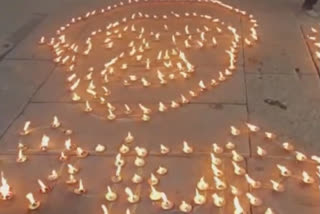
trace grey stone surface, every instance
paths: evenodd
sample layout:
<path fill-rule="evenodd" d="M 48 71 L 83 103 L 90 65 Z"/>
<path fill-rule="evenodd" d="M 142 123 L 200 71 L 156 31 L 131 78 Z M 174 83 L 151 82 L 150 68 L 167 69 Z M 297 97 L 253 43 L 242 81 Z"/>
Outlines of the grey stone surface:
<path fill-rule="evenodd" d="M 279 135 L 286 136 L 288 140 L 293 141 L 297 146 L 301 150 L 307 151 L 311 153 L 319 152 L 318 141 L 318 124 L 320 112 L 319 113 L 320 98 L 318 92 L 320 88 L 318 76 L 314 75 L 303 75 L 299 76 L 295 75 L 273 75 L 247 75 L 248 102 L 249 110 L 249 117 L 251 122 L 264 127 L 268 127 L 273 132 Z M 275 102 L 275 105 L 269 105 L 267 99 L 271 100 L 271 102 Z M 260 143 L 253 138 L 252 145 Z M 285 109 L 281 108 L 280 105 L 284 105 Z"/>
<path fill-rule="evenodd" d="M 49 62 L 35 61 L 2 61 L 0 64 L 0 89 L 1 111 L 0 135 L 2 135 L 5 130 L 8 126 L 18 115 L 23 109 L 23 108 L 28 102 L 41 83 L 43 83 L 53 69 L 53 64 Z"/>

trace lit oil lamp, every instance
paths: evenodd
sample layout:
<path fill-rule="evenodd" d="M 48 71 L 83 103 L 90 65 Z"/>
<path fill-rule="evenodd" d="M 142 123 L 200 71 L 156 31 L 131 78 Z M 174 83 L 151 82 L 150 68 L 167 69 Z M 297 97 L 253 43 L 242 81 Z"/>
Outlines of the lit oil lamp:
<path fill-rule="evenodd" d="M 292 174 L 293 173 L 284 166 L 279 164 L 278 163 L 277 167 L 280 171 L 280 174 L 284 177 L 290 177 Z"/>
<path fill-rule="evenodd" d="M 128 187 L 125 188 L 125 192 L 127 195 L 127 200 L 128 202 L 134 204 L 132 203 L 136 203 L 139 202 L 140 198 L 139 195 L 133 193 L 133 191 Z"/>
<path fill-rule="evenodd" d="M 31 130 L 30 128 L 31 122 L 32 121 L 26 121 L 24 125 L 24 128 L 23 129 L 20 133 L 20 135 L 26 135 L 30 134 Z"/>
<path fill-rule="evenodd" d="M 1 178 L 0 195 L 0 199 L 3 200 L 8 200 L 12 199 L 13 195 L 13 193 L 11 189 L 11 188 L 7 182 L 7 181 L 4 176 L 3 172 L 1 172 Z"/>
<path fill-rule="evenodd" d="M 68 160 L 68 155 L 67 157 L 63 151 L 60 153 L 59 159 L 60 161 L 64 161 Z"/>
<path fill-rule="evenodd" d="M 49 176 L 48 177 L 49 182 L 50 181 L 54 181 L 58 179 L 59 176 L 58 175 L 56 171 L 57 170 L 52 170 Z"/>
<path fill-rule="evenodd" d="M 244 175 L 246 172 L 246 170 L 238 165 L 236 162 L 232 161 L 232 162 L 234 169 L 234 173 L 237 175 Z"/>
<path fill-rule="evenodd" d="M 264 214 L 275 214 L 275 213 L 271 208 L 267 208 Z"/>
<path fill-rule="evenodd" d="M 160 146 L 160 153 L 163 155 L 168 154 L 170 151 L 170 149 L 162 144 Z"/>
<path fill-rule="evenodd" d="M 150 120 L 151 119 L 149 115 L 145 114 L 143 114 L 141 118 L 142 121 L 146 121 L 145 122 Z"/>
<path fill-rule="evenodd" d="M 149 179 L 148 178 L 148 183 L 153 186 L 158 184 L 159 182 L 159 180 L 152 172 Z"/>
<path fill-rule="evenodd" d="M 235 145 L 233 142 L 229 141 L 225 146 L 228 150 L 234 150 L 236 146 Z"/>
<path fill-rule="evenodd" d="M 198 190 L 199 189 L 196 189 L 194 199 L 193 199 L 195 204 L 199 205 L 203 205 L 206 201 L 206 196 L 201 194 Z"/>
<path fill-rule="evenodd" d="M 240 135 L 240 130 L 233 126 L 230 127 L 231 135 L 236 136 Z"/>
<path fill-rule="evenodd" d="M 83 185 L 82 179 L 79 179 L 79 184 L 77 188 L 75 190 L 74 188 L 74 193 L 78 194 L 79 195 L 86 193 L 86 190 Z"/>
<path fill-rule="evenodd" d="M 73 174 L 69 174 L 69 176 L 67 180 L 65 182 L 66 184 L 71 185 L 76 184 L 78 182 L 76 178 L 75 178 Z"/>
<path fill-rule="evenodd" d="M 135 147 L 136 154 L 140 157 L 146 157 L 148 154 L 148 152 L 146 148 L 140 147 L 136 146 L 138 147 Z"/>
<path fill-rule="evenodd" d="M 306 155 L 300 152 L 296 151 L 296 160 L 301 161 L 299 162 L 303 162 L 307 160 L 308 159 Z"/>
<path fill-rule="evenodd" d="M 134 174 L 134 175 L 131 180 L 134 184 L 138 184 L 142 183 L 143 179 L 143 177 L 137 174 Z"/>
<path fill-rule="evenodd" d="M 33 195 L 32 193 L 28 193 L 26 196 L 26 197 L 29 202 L 28 209 L 31 210 L 35 210 L 39 208 L 41 203 L 40 202 L 40 201 L 35 200 Z"/>
<path fill-rule="evenodd" d="M 163 191 L 161 194 L 162 203 L 161 201 L 161 208 L 164 210 L 169 210 L 173 208 L 174 207 L 174 203 L 168 200 L 168 199 L 165 193 Z"/>
<path fill-rule="evenodd" d="M 221 164 L 222 162 L 222 160 L 220 158 L 216 157 L 214 153 L 211 153 L 211 163 L 217 166 Z"/>
<path fill-rule="evenodd" d="M 121 170 L 122 170 L 122 166 L 120 165 L 118 165 L 116 170 L 116 174 L 114 176 L 113 175 L 111 179 L 114 183 L 118 183 L 122 181 Z"/>
<path fill-rule="evenodd" d="M 249 203 L 253 206 L 258 206 L 262 205 L 262 200 L 259 198 L 255 196 L 251 193 L 246 193 L 247 199 L 248 197 Z"/>
<path fill-rule="evenodd" d="M 230 185 L 231 194 L 235 196 L 240 196 L 242 194 L 240 190 L 238 190 L 240 189 L 232 185 Z"/>
<path fill-rule="evenodd" d="M 140 157 L 136 157 L 135 161 L 134 162 L 135 166 L 139 167 L 143 167 L 145 164 L 145 160 L 144 159 Z"/>
<path fill-rule="evenodd" d="M 54 116 L 53 120 L 51 124 L 52 129 L 53 128 L 57 128 L 61 126 L 61 124 L 57 116 Z"/>
<path fill-rule="evenodd" d="M 213 145 L 212 143 L 213 151 L 215 154 L 220 154 L 224 152 L 222 151 L 224 151 L 222 147 L 215 143 Z"/>
<path fill-rule="evenodd" d="M 234 150 L 232 152 L 232 160 L 236 162 L 242 162 L 244 160 L 243 156 L 238 153 Z"/>
<path fill-rule="evenodd" d="M 284 190 L 284 186 L 280 183 L 276 181 L 272 180 L 270 180 L 270 181 L 272 185 L 272 189 L 277 192 L 283 192 Z"/>
<path fill-rule="evenodd" d="M 182 151 L 186 154 L 190 154 L 193 153 L 193 148 L 190 146 L 189 145 L 185 140 L 183 143 L 183 147 Z"/>
<path fill-rule="evenodd" d="M 126 104 L 125 105 L 125 109 L 124 113 L 128 115 L 132 113 L 132 111 L 130 107 Z"/>
<path fill-rule="evenodd" d="M 65 142 L 65 149 L 68 151 L 73 150 L 71 149 L 75 146 L 73 144 L 72 146 L 71 140 L 69 137 Z"/>
<path fill-rule="evenodd" d="M 214 177 L 215 185 L 216 189 L 219 190 L 223 190 L 227 188 L 227 187 L 226 183 L 219 178 L 218 177 Z"/>
<path fill-rule="evenodd" d="M 17 163 L 22 163 L 27 161 L 27 156 L 26 156 L 23 154 L 23 150 L 21 149 L 19 149 L 18 156 L 16 160 Z"/>
<path fill-rule="evenodd" d="M 120 167 L 124 166 L 125 162 L 126 161 L 122 158 L 121 153 L 119 153 L 116 155 L 115 164 L 114 162 L 115 166 L 122 166 Z"/>
<path fill-rule="evenodd" d="M 167 174 L 168 171 L 167 168 L 160 166 L 159 167 L 156 172 L 157 172 L 158 175 L 163 175 Z"/>
<path fill-rule="evenodd" d="M 179 210 L 184 213 L 190 213 L 192 210 L 192 205 L 184 201 L 183 200 L 179 206 Z"/>
<path fill-rule="evenodd" d="M 260 188 L 262 184 L 261 183 L 260 181 L 257 181 L 253 179 L 247 174 L 245 174 L 245 177 L 247 182 L 252 188 L 256 189 Z"/>
<path fill-rule="evenodd" d="M 123 143 L 119 149 L 119 152 L 122 154 L 126 154 L 130 151 L 130 147 L 124 144 Z"/>
<path fill-rule="evenodd" d="M 249 123 L 246 123 L 247 127 L 248 127 L 249 131 L 253 132 L 257 132 L 261 129 L 257 126 Z"/>
<path fill-rule="evenodd" d="M 173 109 L 180 107 L 180 104 L 175 101 L 171 101 L 171 105 L 170 103 L 171 108 L 175 108 Z"/>
<path fill-rule="evenodd" d="M 158 189 L 157 191 L 153 185 L 150 185 L 151 191 L 149 195 L 150 200 L 155 201 L 159 201 L 162 197 L 162 192 L 159 192 Z"/>
<path fill-rule="evenodd" d="M 265 132 L 265 136 L 266 138 L 271 140 L 275 138 L 276 136 L 276 135 L 270 132 Z"/>
<path fill-rule="evenodd" d="M 211 164 L 211 166 L 214 176 L 221 177 L 224 175 L 223 171 L 218 168 L 215 164 Z"/>
<path fill-rule="evenodd" d="M 160 101 L 158 110 L 161 112 L 163 112 L 167 111 L 168 108 L 161 102 Z"/>
<path fill-rule="evenodd" d="M 80 147 L 77 147 L 76 152 L 76 156 L 80 158 L 84 158 L 88 156 L 89 154 L 90 153 L 84 150 Z"/>
<path fill-rule="evenodd" d="M 47 186 L 39 179 L 37 181 L 40 187 L 40 192 L 43 193 L 48 193 L 51 189 Z"/>
<path fill-rule="evenodd" d="M 201 177 L 201 178 L 197 184 L 197 188 L 202 191 L 208 190 L 209 186 L 209 184 L 205 181 L 204 177 Z"/>
<path fill-rule="evenodd" d="M 116 115 L 111 111 L 113 110 L 108 109 L 108 112 L 107 119 L 111 121 L 116 119 Z"/>
<path fill-rule="evenodd" d="M 313 178 L 305 171 L 303 171 L 302 174 L 302 181 L 306 184 L 313 184 L 315 182 L 314 178 Z"/>
<path fill-rule="evenodd" d="M 267 151 L 261 147 L 259 146 L 257 146 L 257 151 L 256 152 L 258 156 L 263 157 L 267 155 Z"/>
<path fill-rule="evenodd" d="M 41 142 L 40 149 L 43 151 L 47 151 L 50 139 L 47 135 L 43 135 Z"/>
<path fill-rule="evenodd" d="M 110 202 L 111 202 L 115 201 L 118 197 L 116 193 L 112 191 L 111 187 L 109 185 L 107 188 L 107 193 L 105 195 L 106 200 Z"/>
<path fill-rule="evenodd" d="M 85 107 L 84 111 L 87 112 L 92 112 L 93 110 L 93 109 L 90 104 L 89 101 L 86 101 L 85 103 Z"/>
<path fill-rule="evenodd" d="M 213 202 L 215 206 L 219 207 L 219 208 L 224 206 L 226 204 L 225 199 L 223 196 L 220 196 L 216 193 L 215 192 L 212 196 Z"/>
<path fill-rule="evenodd" d="M 134 140 L 134 138 L 132 134 L 130 133 L 132 132 L 128 132 L 127 136 L 125 138 L 125 142 L 128 143 L 132 143 Z"/>
<path fill-rule="evenodd" d="M 95 147 L 95 151 L 100 153 L 105 151 L 106 147 L 103 145 L 99 144 Z"/>
<path fill-rule="evenodd" d="M 235 210 L 234 208 L 234 214 L 245 214 L 247 213 L 243 208 L 240 203 L 239 198 L 236 196 L 233 201 L 234 206 Z"/>
<path fill-rule="evenodd" d="M 70 164 L 67 165 L 68 169 L 68 173 L 71 174 L 75 174 L 79 172 L 79 169 L 78 169 L 72 165 Z"/>

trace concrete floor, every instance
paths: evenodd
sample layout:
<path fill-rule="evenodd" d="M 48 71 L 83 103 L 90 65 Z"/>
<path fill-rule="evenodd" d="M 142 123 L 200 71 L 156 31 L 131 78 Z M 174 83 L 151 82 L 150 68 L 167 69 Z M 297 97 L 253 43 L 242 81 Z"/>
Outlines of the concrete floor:
<path fill-rule="evenodd" d="M 50 35 L 74 16 L 120 2 L 116 0 L 103 1 L 99 0 L 61 0 L 51 1 L 29 0 L 28 4 L 15 0 L 4 0 L 0 9 L 0 171 L 4 172 L 15 195 L 11 201 L 0 202 L 0 213 L 8 214 L 27 213 L 26 193 L 33 192 L 36 198 L 41 201 L 41 208 L 34 213 L 102 213 L 101 204 L 107 204 L 110 213 L 124 213 L 128 207 L 132 213 L 181 213 L 178 206 L 182 200 L 192 203 L 196 184 L 203 175 L 210 186 L 214 186 L 210 163 L 210 153 L 213 142 L 223 146 L 230 140 L 236 145 L 236 150 L 246 158 L 241 164 L 252 177 L 263 182 L 263 187 L 257 190 L 250 188 L 243 177 L 234 175 L 229 152 L 222 153 L 224 178 L 228 184 L 237 186 L 244 192 L 251 192 L 263 200 L 263 205 L 257 207 L 250 205 L 245 195 L 238 196 L 247 213 L 263 214 L 269 206 L 276 214 L 303 213 L 320 213 L 320 194 L 315 162 L 310 160 L 302 163 L 295 160 L 295 155 L 284 151 L 279 146 L 282 142 L 289 141 L 300 151 L 310 156 L 320 154 L 319 134 L 320 108 L 319 62 L 315 55 L 316 49 L 308 38 L 311 26 L 319 28 L 319 20 L 306 17 L 300 10 L 301 1 L 296 0 L 260 1 L 252 0 L 226 0 L 225 2 L 250 12 L 259 22 L 259 41 L 254 47 L 240 46 L 237 73 L 229 80 L 183 107 L 161 114 L 155 113 L 148 123 L 125 118 L 111 122 L 83 112 L 83 103 L 72 103 L 66 85 L 62 67 L 54 63 L 49 48 L 37 45 L 41 35 Z M 152 106 L 163 100 L 167 102 L 174 96 L 209 74 L 221 68 L 225 62 L 216 55 L 214 60 L 204 54 L 193 55 L 200 76 L 189 82 L 177 83 L 161 89 L 136 90 L 137 97 L 127 94 L 120 84 L 113 85 L 116 94 L 112 101 L 118 104 L 131 103 L 141 103 Z M 133 152 L 126 156 L 127 163 L 122 173 L 124 181 L 115 185 L 109 180 L 115 172 L 114 158 L 129 130 L 135 137 L 135 146 L 144 146 L 150 151 L 145 167 L 137 168 L 133 163 L 135 156 Z M 159 204 L 148 200 L 149 186 L 146 182 L 134 186 L 130 180 L 134 172 L 143 175 L 145 180 L 160 165 L 167 167 L 169 171 L 165 176 L 157 176 L 162 180 L 156 188 L 166 193 L 169 199 L 176 203 L 172 211 L 162 211 Z M 205 192 L 208 201 L 205 205 L 193 207 L 193 213 L 233 213 L 233 197 L 229 191 L 219 191 L 211 188 Z M 82 159 L 72 156 L 68 162 L 62 162 L 57 158 L 64 147 L 64 141 L 69 137 L 79 146 L 91 152 L 88 158 Z M 71 163 L 81 169 L 75 178 L 82 178 L 88 193 L 80 196 L 73 193 L 74 186 L 66 186 L 67 172 L 67 163 Z M 75 30 L 72 35 L 75 41 L 83 40 L 93 28 L 122 16 L 126 11 L 122 10 Z M 240 29 L 244 38 L 248 24 L 237 16 L 233 17 L 218 10 L 211 13 Z M 141 202 L 132 206 L 127 202 L 124 190 L 127 185 L 141 193 Z M 26 151 L 28 162 L 21 164 L 16 163 L 18 141 L 30 148 Z M 211 194 L 217 192 L 225 196 L 226 204 L 223 208 L 218 208 L 212 204 Z M 103 198 L 109 184 L 119 195 L 117 202 L 109 203 Z M 283 179 L 276 168 L 278 163 L 288 166 L 294 174 L 291 178 Z M 40 152 L 39 147 L 43 133 L 51 137 L 49 152 Z M 280 180 L 285 187 L 285 192 L 279 193 L 272 191 L 269 179 Z M 38 177 L 54 188 L 51 193 L 39 194 Z M 300 176 L 304 170 L 316 179 L 313 185 L 303 184 Z M 32 134 L 20 137 L 19 133 L 27 120 L 32 122 Z M 196 149 L 193 154 L 185 155 L 181 151 L 184 139 Z M 258 134 L 250 133 L 245 125 L 248 121 L 263 128 Z M 56 182 L 50 182 L 45 179 L 54 168 L 61 176 Z M 159 154 L 160 143 L 169 146 L 173 151 L 164 157 Z M 267 158 L 256 157 L 256 146 L 261 146 L 268 151 Z M 49 128 L 54 115 L 58 116 L 62 124 L 60 129 Z M 262 131 L 271 131 L 278 136 L 271 143 L 266 140 Z M 234 137 L 230 135 L 230 125 L 240 128 L 242 135 Z M 92 58 L 82 65 L 85 71 L 90 64 L 101 63 L 101 58 Z M 101 154 L 94 152 L 96 144 L 106 145 L 107 151 Z M 161 12 L 160 7 L 148 5 L 137 9 Z M 189 3 L 178 9 L 197 9 L 197 5 Z M 65 134 L 66 129 L 74 130 L 70 137 Z M 222 47 L 217 47 L 216 51 L 223 51 Z"/>

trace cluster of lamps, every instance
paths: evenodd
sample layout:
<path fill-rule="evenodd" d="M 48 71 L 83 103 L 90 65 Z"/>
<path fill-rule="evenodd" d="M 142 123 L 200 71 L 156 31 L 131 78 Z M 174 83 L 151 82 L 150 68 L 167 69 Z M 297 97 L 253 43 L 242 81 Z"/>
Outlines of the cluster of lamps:
<path fill-rule="evenodd" d="M 60 27 L 56 32 L 56 36 L 51 38 L 41 37 L 39 44 L 49 46 L 54 55 L 54 62 L 66 69 L 66 81 L 73 101 L 83 103 L 83 110 L 88 113 L 99 115 L 103 118 L 112 121 L 118 118 L 129 117 L 144 121 L 150 121 L 152 113 L 163 112 L 181 107 L 210 89 L 214 88 L 232 76 L 237 67 L 237 56 L 242 42 L 248 46 L 252 46 L 258 39 L 257 29 L 258 25 L 256 19 L 245 11 L 235 8 L 220 1 L 212 0 L 200 0 L 196 2 L 219 7 L 243 18 L 248 21 L 250 33 L 247 38 L 242 38 L 236 28 L 226 24 L 223 20 L 194 11 L 179 13 L 172 11 L 166 14 L 150 14 L 139 12 L 130 13 L 118 20 L 108 24 L 104 29 L 100 28 L 90 32 L 83 45 L 70 41 L 67 35 L 68 31 L 73 26 L 85 22 L 92 17 L 108 13 L 123 6 L 142 3 L 157 3 L 152 1 L 130 0 L 126 2 L 121 2 L 103 9 L 90 11 L 82 16 L 72 18 L 68 23 Z M 187 54 L 188 48 L 198 52 L 203 48 L 214 48 L 219 45 L 217 39 L 218 35 L 228 35 L 232 37 L 229 48 L 225 52 L 229 64 L 216 75 L 212 75 L 212 79 L 203 79 L 196 85 L 172 100 L 159 101 L 158 106 L 148 106 L 142 103 L 117 105 L 109 101 L 112 92 L 109 86 L 111 81 L 118 81 L 121 77 L 123 87 L 141 87 L 145 88 L 165 86 L 168 82 L 178 79 L 190 79 L 198 69 L 195 64 L 189 61 Z M 78 65 L 80 61 L 86 60 L 95 49 L 102 48 L 113 51 L 114 46 L 119 42 L 128 44 L 127 50 L 122 52 L 100 65 L 89 67 L 86 72 Z M 182 32 L 169 24 L 175 19 L 192 20 L 200 20 L 198 26 L 194 28 L 185 23 Z M 165 21 L 167 22 L 156 31 L 147 32 L 146 27 L 135 20 L 151 20 L 155 23 Z M 142 75 L 130 74 L 130 60 L 141 65 L 146 72 Z M 157 49 L 153 46 L 164 43 L 163 49 Z M 126 34 L 134 34 L 132 40 L 125 38 Z M 169 1 L 178 6 L 183 1 Z M 104 35 L 103 42 L 97 39 Z M 155 77 L 156 81 L 149 80 Z"/>

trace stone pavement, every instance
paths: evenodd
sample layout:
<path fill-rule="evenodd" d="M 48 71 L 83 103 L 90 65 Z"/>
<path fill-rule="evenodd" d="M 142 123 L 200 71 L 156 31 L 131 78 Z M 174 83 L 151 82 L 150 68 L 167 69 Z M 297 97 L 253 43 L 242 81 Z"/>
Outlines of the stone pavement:
<path fill-rule="evenodd" d="M 244 38 L 249 38 L 252 23 L 243 16 L 218 7 L 210 7 L 208 3 L 152 3 L 148 2 L 116 9 L 104 15 L 86 19 L 78 25 L 72 26 L 67 38 L 67 42 L 79 44 L 82 52 L 85 47 L 85 41 L 91 32 L 137 11 L 149 14 L 169 14 L 173 10 L 179 13 L 195 11 L 199 14 L 209 14 L 220 19 L 225 25 L 221 24 L 222 34 L 214 34 L 218 42 L 218 46 L 212 49 L 209 39 L 203 40 L 204 48 L 192 47 L 192 51 L 183 48 L 177 35 L 177 45 L 196 66 L 195 74 L 186 80 L 180 77 L 164 86 L 146 88 L 138 86 L 123 87 L 123 74 L 114 77 L 108 86 L 112 94 L 106 101 L 117 107 L 116 113 L 117 119 L 110 121 L 106 118 L 108 111 L 84 91 L 82 82 L 90 67 L 94 67 L 96 72 L 100 72 L 106 62 L 126 49 L 130 40 L 135 39 L 134 33 L 123 33 L 124 38 L 114 45 L 110 51 L 103 49 L 105 37 L 92 36 L 95 47 L 87 57 L 79 56 L 76 69 L 82 80 L 76 91 L 83 99 L 77 102 L 72 101 L 66 80 L 70 72 L 66 72 L 67 67 L 53 61 L 52 47 L 38 44 L 41 37 L 45 35 L 47 43 L 60 26 L 70 21 L 72 17 L 76 17 L 98 8 L 106 8 L 121 1 L 115 0 L 104 1 L 98 0 L 63 0 L 49 1 L 31 0 L 26 4 L 16 0 L 4 0 L 0 5 L 0 124 L 0 168 L 12 189 L 14 196 L 11 200 L 0 201 L 0 213 L 8 214 L 23 213 L 104 213 L 100 205 L 105 204 L 110 213 L 135 213 L 182 213 L 179 209 L 180 202 L 185 201 L 193 206 L 193 213 L 235 213 L 235 198 L 239 198 L 243 213 L 259 214 L 320 213 L 319 179 L 315 160 L 301 161 L 293 151 L 289 152 L 280 147 L 287 141 L 296 146 L 296 150 L 308 156 L 320 155 L 319 132 L 320 109 L 319 60 L 316 54 L 317 48 L 312 36 L 320 43 L 319 34 L 312 32 L 311 27 L 319 29 L 319 21 L 305 16 L 300 10 L 300 0 L 263 1 L 245 0 L 228 0 L 224 2 L 249 12 L 258 22 L 258 41 L 252 47 L 246 44 Z M 170 15 L 168 23 L 169 31 L 161 30 L 161 36 L 170 39 L 162 39 L 157 43 L 151 43 L 152 48 L 147 57 L 156 57 L 153 51 L 170 48 L 171 30 L 183 32 L 186 21 L 194 32 L 205 25 L 211 29 L 212 24 L 198 17 L 174 19 Z M 237 70 L 225 81 L 218 80 L 219 72 L 230 64 L 225 52 L 234 36 L 228 30 L 227 25 L 236 28 L 241 37 L 237 50 Z M 170 102 L 189 90 L 198 91 L 201 79 L 209 87 L 194 100 L 189 95 L 190 103 L 163 113 L 156 113 L 160 100 L 170 109 Z M 153 201 L 149 200 L 150 186 L 147 181 L 152 172 L 161 180 L 154 188 L 164 193 L 175 206 L 169 211 L 165 211 L 160 207 L 164 199 Z M 254 179 L 262 183 L 262 187 L 254 189 L 243 175 L 235 175 L 230 146 L 227 142 L 233 142 L 236 151 L 245 159 L 235 163 L 240 166 Z M 123 156 L 126 163 L 121 173 L 124 180 L 120 183 L 111 182 L 116 170 L 115 159 L 121 145 L 128 145 L 132 150 Z M 133 113 L 133 117 L 125 117 L 119 112 L 126 103 L 136 112 L 140 112 L 138 103 L 152 108 L 151 121 L 141 121 L 141 115 Z M 79 196 L 73 192 L 79 184 L 69 185 L 64 182 L 68 179 L 68 163 L 80 169 L 74 178 L 82 180 L 87 192 Z M 213 174 L 210 155 L 214 143 L 225 149 L 224 153 L 214 152 L 223 162 L 215 166 L 225 174 L 220 177 Z M 200 206 L 193 201 L 197 184 L 203 176 L 210 188 L 199 192 L 206 196 L 207 202 Z M 136 159 L 135 145 L 149 150 L 145 166 L 139 168 L 133 163 Z M 90 153 L 85 159 L 77 157 L 75 151 L 65 151 L 65 141 L 70 138 L 74 144 Z M 41 204 L 38 210 L 28 212 L 28 202 L 25 196 L 30 191 Z M 146 31 L 158 31 L 161 27 L 147 20 L 133 20 L 137 27 L 144 26 Z M 140 203 L 132 204 L 127 201 L 126 186 L 141 195 Z M 129 61 L 129 70 L 132 74 L 145 75 L 144 67 L 134 61 Z M 20 150 L 28 157 L 26 163 L 16 163 L 19 142 L 29 148 Z M 106 201 L 105 196 L 108 185 L 119 195 L 115 202 Z M 291 170 L 293 175 L 288 178 L 281 176 L 276 164 L 281 164 Z M 44 134 L 50 137 L 48 152 L 42 152 L 39 145 Z M 37 178 L 53 189 L 46 194 L 40 193 Z M 19 135 L 26 121 L 31 121 L 30 134 L 25 136 Z M 211 198 L 214 193 L 224 199 L 225 205 L 219 208 Z M 256 206 L 245 193 L 251 193 L 262 200 L 262 205 Z M 184 140 L 195 149 L 191 154 L 185 154 L 182 150 Z M 277 192 L 271 184 L 271 179 L 284 185 L 284 192 Z M 258 125 L 262 129 L 258 133 L 250 132 L 245 122 Z M 134 173 L 143 176 L 143 182 L 135 185 L 131 180 Z M 226 182 L 227 188 L 220 191 L 214 177 Z M 55 129 L 49 127 L 55 115 L 62 125 Z M 52 182 L 46 178 L 55 169 L 60 178 Z M 134 143 L 122 144 L 129 131 L 134 137 Z M 160 175 L 155 172 L 160 165 L 168 169 L 167 175 Z M 83 111 L 86 100 L 90 100 L 90 104 L 94 111 L 89 113 Z M 161 143 L 172 150 L 166 155 L 160 154 Z M 230 133 L 230 125 L 239 129 L 240 135 L 235 136 Z M 261 158 L 256 151 L 259 146 L 269 154 Z M 218 86 L 209 86 L 212 75 L 220 82 Z M 311 184 L 306 184 L 304 171 L 315 180 Z M 95 151 L 97 144 L 106 145 L 106 152 Z M 268 139 L 263 132 L 271 132 L 276 135 L 276 139 Z M 62 151 L 69 157 L 67 161 L 58 161 Z M 231 186 L 238 187 L 238 194 L 231 193 Z M 150 74 L 149 81 L 158 81 L 156 75 Z M 174 70 L 159 66 L 168 73 Z M 92 78 L 98 86 L 97 76 Z M 197 37 L 196 32 L 190 41 Z M 174 61 L 179 58 L 172 55 Z"/>

